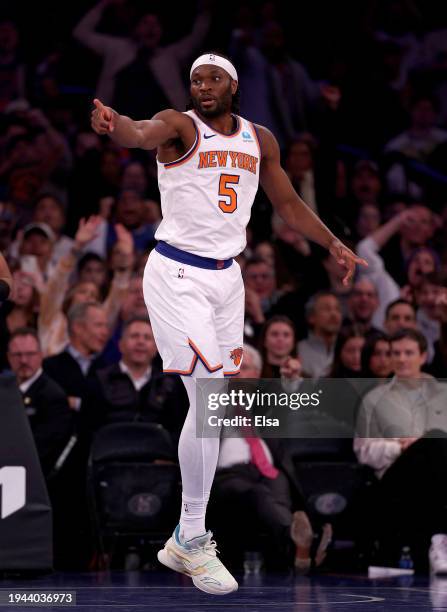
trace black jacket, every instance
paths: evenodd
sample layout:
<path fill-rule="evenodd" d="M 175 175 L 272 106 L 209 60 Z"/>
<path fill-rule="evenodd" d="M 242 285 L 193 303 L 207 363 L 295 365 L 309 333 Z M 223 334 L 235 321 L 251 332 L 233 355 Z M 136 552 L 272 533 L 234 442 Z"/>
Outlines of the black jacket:
<path fill-rule="evenodd" d="M 83 402 L 91 393 L 91 382 L 96 371 L 105 365 L 101 357 L 94 359 L 86 376 L 84 375 L 78 363 L 66 349 L 60 353 L 45 359 L 43 363 L 44 371 L 60 385 L 68 397 L 73 397 L 80 398 Z"/>
<path fill-rule="evenodd" d="M 66 395 L 61 387 L 46 374 L 42 373 L 22 396 L 31 427 L 44 474 L 48 474 L 66 445 L 73 430 L 73 414 L 69 407 Z"/>
<path fill-rule="evenodd" d="M 148 382 L 137 392 L 128 374 L 121 371 L 119 364 L 114 364 L 96 372 L 94 379 L 94 394 L 91 399 L 84 404 L 82 410 L 82 421 L 92 432 L 107 423 L 136 421 L 161 423 L 172 435 L 174 440 L 178 440 L 188 409 L 188 400 L 185 388 L 178 376 L 164 374 L 153 364 L 152 375 Z"/>

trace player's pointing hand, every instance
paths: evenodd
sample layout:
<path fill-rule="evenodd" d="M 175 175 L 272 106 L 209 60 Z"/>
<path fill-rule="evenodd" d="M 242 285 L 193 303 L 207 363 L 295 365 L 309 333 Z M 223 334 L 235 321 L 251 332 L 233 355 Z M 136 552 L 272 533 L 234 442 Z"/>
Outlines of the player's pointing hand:
<path fill-rule="evenodd" d="M 113 132 L 115 127 L 116 115 L 112 108 L 105 106 L 99 99 L 94 99 L 95 108 L 92 112 L 91 117 L 91 124 L 94 131 L 101 135 Z"/>
<path fill-rule="evenodd" d="M 355 271 L 356 265 L 361 265 L 367 267 L 369 263 L 364 259 L 359 257 L 339 240 L 334 240 L 330 246 L 329 251 L 339 264 L 345 268 L 348 271 L 343 279 L 343 285 L 348 285 Z"/>

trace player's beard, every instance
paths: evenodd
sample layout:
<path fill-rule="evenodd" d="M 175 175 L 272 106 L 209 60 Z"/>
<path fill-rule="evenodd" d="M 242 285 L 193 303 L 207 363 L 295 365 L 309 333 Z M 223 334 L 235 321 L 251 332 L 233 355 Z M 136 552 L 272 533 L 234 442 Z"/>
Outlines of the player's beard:
<path fill-rule="evenodd" d="M 215 118 L 228 113 L 231 111 L 232 101 L 233 96 L 231 90 L 231 83 L 230 83 L 226 92 L 216 99 L 216 105 L 214 109 L 204 109 L 202 106 L 198 97 L 191 97 L 191 101 L 194 109 L 200 114 L 205 117 L 210 118 Z"/>

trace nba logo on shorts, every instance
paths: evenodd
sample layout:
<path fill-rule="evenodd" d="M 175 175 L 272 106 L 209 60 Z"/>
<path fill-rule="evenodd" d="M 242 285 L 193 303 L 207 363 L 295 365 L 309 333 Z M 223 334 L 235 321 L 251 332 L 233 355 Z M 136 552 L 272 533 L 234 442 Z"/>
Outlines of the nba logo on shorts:
<path fill-rule="evenodd" d="M 179 268 L 178 273 L 178 278 L 183 278 L 184 276 L 184 270 L 183 268 Z"/>

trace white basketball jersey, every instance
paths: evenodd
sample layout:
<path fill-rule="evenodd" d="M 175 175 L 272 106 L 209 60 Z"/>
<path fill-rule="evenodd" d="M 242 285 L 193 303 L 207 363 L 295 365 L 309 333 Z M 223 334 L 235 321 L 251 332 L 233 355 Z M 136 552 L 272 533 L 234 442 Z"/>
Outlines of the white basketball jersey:
<path fill-rule="evenodd" d="M 162 240 L 180 249 L 197 255 L 219 259 L 227 259 L 238 255 L 246 246 L 246 227 L 250 218 L 251 209 L 258 187 L 261 152 L 256 131 L 252 123 L 237 116 L 237 130 L 231 135 L 224 135 L 205 124 L 194 111 L 187 111 L 188 115 L 193 119 L 196 130 L 196 140 L 190 150 L 177 160 L 169 163 L 158 162 L 158 179 L 161 196 L 162 220 L 155 235 L 157 240 Z"/>

